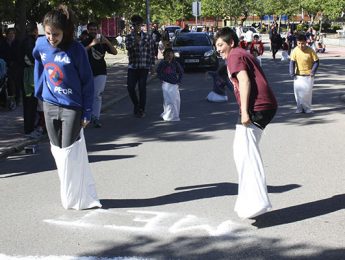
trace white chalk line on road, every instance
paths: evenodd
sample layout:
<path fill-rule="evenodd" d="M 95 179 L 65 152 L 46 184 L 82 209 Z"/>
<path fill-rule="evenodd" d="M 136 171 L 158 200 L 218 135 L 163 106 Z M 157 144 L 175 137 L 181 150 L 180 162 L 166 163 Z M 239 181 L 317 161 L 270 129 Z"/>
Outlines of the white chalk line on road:
<path fill-rule="evenodd" d="M 53 219 L 48 219 L 42 220 L 46 223 L 66 228 L 87 228 L 98 229 L 102 231 L 107 230 L 114 230 L 122 232 L 137 233 L 148 235 L 160 235 L 164 234 L 179 235 L 196 235 L 201 233 L 213 237 L 234 235 L 236 230 L 243 229 L 244 225 L 230 220 L 223 221 L 218 224 L 211 224 L 208 219 L 199 217 L 191 214 L 184 215 L 169 212 L 134 210 L 118 211 L 101 209 L 97 209 L 86 213 L 80 217 L 74 217 L 63 215 Z M 35 256 L 11 255 L 0 254 L 0 260 L 77 260 L 143 260 L 154 258 L 143 258 L 134 256 L 122 257 L 113 257 L 109 258 L 105 257 L 85 256 L 69 256 L 63 255 Z"/>
<path fill-rule="evenodd" d="M 88 213 L 77 219 L 69 218 L 65 216 L 58 217 L 54 219 L 45 219 L 44 222 L 55 225 L 69 227 L 91 228 L 113 230 L 133 233 L 158 234 L 166 233 L 171 234 L 191 234 L 201 233 L 210 236 L 220 236 L 233 235 L 235 230 L 243 228 L 243 225 L 230 220 L 226 220 L 216 224 L 215 225 L 205 218 L 200 218 L 194 215 L 182 215 L 173 213 L 153 211 L 133 210 L 129 210 L 122 212 L 100 209 L 98 209 Z"/>
<path fill-rule="evenodd" d="M 0 254 L 0 260 L 150 260 L 154 258 L 150 258 L 132 257 L 110 257 L 112 258 L 106 257 L 85 256 L 67 256 L 63 255 L 59 256 L 54 255 L 46 256 L 11 256 L 3 254 Z"/>

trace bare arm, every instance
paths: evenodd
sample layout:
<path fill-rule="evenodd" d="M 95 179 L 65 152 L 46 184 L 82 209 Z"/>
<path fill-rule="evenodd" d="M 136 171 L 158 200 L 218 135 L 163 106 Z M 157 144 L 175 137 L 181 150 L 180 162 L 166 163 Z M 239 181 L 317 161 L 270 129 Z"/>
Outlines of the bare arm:
<path fill-rule="evenodd" d="M 117 54 L 117 50 L 116 49 L 106 37 L 102 36 L 101 39 L 101 43 L 105 43 L 108 47 L 110 51 L 111 54 L 115 55 Z"/>
<path fill-rule="evenodd" d="M 91 41 L 89 45 L 85 46 L 86 50 L 88 50 L 92 47 L 98 44 L 102 44 L 102 43 L 106 44 L 109 48 L 111 54 L 115 55 L 117 54 L 117 50 L 116 49 L 106 37 L 102 35 L 100 39 L 95 38 Z"/>
<path fill-rule="evenodd" d="M 251 122 L 249 115 L 249 110 L 248 112 L 249 106 L 250 87 L 250 82 L 249 77 L 247 73 L 247 71 L 243 70 L 238 73 L 236 77 L 237 77 L 239 84 L 239 88 L 241 107 L 240 106 L 241 116 L 241 122 L 244 126 L 248 126 Z"/>
<path fill-rule="evenodd" d="M 90 45 L 85 46 L 86 50 L 89 51 L 87 50 L 91 49 L 91 47 L 95 46 L 95 45 L 100 43 L 100 40 L 95 38 L 88 44 Z"/>

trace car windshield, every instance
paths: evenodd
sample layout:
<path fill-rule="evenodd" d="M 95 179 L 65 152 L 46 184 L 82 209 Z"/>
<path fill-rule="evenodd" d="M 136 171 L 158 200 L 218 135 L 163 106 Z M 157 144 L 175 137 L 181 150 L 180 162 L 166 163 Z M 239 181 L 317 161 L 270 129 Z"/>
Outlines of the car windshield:
<path fill-rule="evenodd" d="M 185 35 L 181 33 L 175 40 L 175 46 L 210 46 L 211 44 L 211 43 L 206 35 L 200 34 L 202 35 L 194 34 Z"/>
<path fill-rule="evenodd" d="M 180 29 L 180 27 L 169 27 L 165 28 L 166 31 L 170 33 L 174 33 L 177 29 Z"/>
<path fill-rule="evenodd" d="M 242 31 L 243 29 L 243 32 L 247 32 L 249 30 L 253 32 L 253 33 L 257 33 L 256 29 L 251 27 L 243 27 Z"/>

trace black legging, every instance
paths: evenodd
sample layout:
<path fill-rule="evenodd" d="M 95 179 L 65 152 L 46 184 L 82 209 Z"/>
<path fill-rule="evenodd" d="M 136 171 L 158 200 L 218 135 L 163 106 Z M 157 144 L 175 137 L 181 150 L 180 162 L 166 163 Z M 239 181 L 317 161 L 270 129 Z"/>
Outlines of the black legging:
<path fill-rule="evenodd" d="M 57 106 L 43 101 L 43 106 L 46 125 L 47 130 L 50 141 L 53 145 L 58 146 L 62 148 L 68 147 L 78 140 L 81 128 L 81 121 L 82 113 L 81 109 L 74 109 Z"/>
<path fill-rule="evenodd" d="M 275 56 L 277 52 L 278 52 L 280 48 L 274 45 L 271 46 L 273 59 L 275 59 Z"/>

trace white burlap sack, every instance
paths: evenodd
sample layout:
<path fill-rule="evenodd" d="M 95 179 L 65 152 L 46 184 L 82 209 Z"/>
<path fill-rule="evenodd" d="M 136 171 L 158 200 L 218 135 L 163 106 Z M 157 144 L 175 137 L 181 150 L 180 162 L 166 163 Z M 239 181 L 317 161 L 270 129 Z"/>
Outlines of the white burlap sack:
<path fill-rule="evenodd" d="M 171 84 L 163 81 L 162 85 L 163 95 L 164 100 L 163 103 L 163 112 L 160 116 L 166 121 L 180 121 L 180 116 L 179 118 L 180 110 L 180 101 L 181 103 L 180 97 L 179 86 L 176 84 Z"/>
<path fill-rule="evenodd" d="M 238 124 L 236 127 L 235 137 L 233 147 L 235 164 L 238 172 L 239 181 L 238 188 L 238 195 L 235 206 L 235 210 L 240 218 L 251 218 L 264 213 L 271 209 L 271 204 L 269 200 L 267 190 L 264 170 L 259 148 L 258 146 L 262 134 L 262 130 L 252 124 L 247 127 Z"/>
<path fill-rule="evenodd" d="M 220 95 L 218 94 L 213 91 L 212 91 L 207 95 L 206 99 L 211 102 L 226 102 L 228 101 L 228 97 L 225 95 L 226 96 Z"/>
<path fill-rule="evenodd" d="M 302 109 L 302 108 L 306 111 L 311 110 L 312 98 L 312 90 L 314 82 L 314 77 L 308 76 L 296 76 L 294 80 L 294 93 L 298 109 Z"/>
<path fill-rule="evenodd" d="M 83 128 L 80 133 L 80 139 L 67 148 L 61 148 L 51 144 L 51 151 L 54 157 L 57 166 L 59 179 L 60 179 L 60 192 L 62 205 L 66 209 L 72 208 L 78 210 L 96 207 L 102 207 L 98 199 L 96 191 L 95 184 L 91 171 L 88 159 L 84 134 L 83 135 Z"/>
<path fill-rule="evenodd" d="M 289 56 L 287 51 L 282 51 L 281 56 L 281 61 L 288 61 L 289 60 Z"/>

